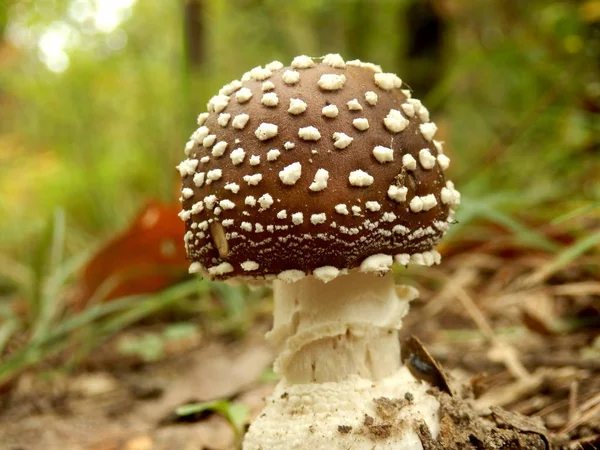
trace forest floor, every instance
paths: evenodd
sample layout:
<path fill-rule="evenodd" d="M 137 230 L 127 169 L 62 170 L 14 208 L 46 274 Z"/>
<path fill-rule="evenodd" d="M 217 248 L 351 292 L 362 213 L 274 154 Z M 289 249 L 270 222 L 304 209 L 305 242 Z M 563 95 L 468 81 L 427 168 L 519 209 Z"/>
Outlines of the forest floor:
<path fill-rule="evenodd" d="M 399 282 L 409 282 L 420 290 L 421 298 L 414 301 L 402 334 L 418 336 L 430 353 L 451 376 L 471 386 L 475 395 L 475 404 L 481 408 L 496 406 L 542 420 L 558 449 L 600 449 L 600 275 L 590 270 L 584 257 L 558 270 L 549 267 L 550 254 L 506 248 L 499 240 L 498 245 L 488 244 L 466 249 L 448 248 L 441 267 L 410 271 L 410 279 L 399 277 Z M 264 299 L 265 306 L 249 331 L 236 338 L 210 333 L 181 340 L 169 346 L 159 361 L 148 363 L 133 355 L 125 356 L 115 348 L 122 335 L 111 339 L 93 353 L 83 367 L 67 375 L 40 378 L 38 370 L 24 373 L 0 399 L 0 446 L 1 450 L 74 449 L 97 450 L 220 450 L 236 448 L 241 433 L 236 434 L 236 422 L 242 430 L 260 410 L 276 381 L 270 369 L 274 355 L 266 344 L 263 335 L 270 325 L 269 300 Z M 180 407 L 188 403 L 222 400 L 202 412 L 182 413 Z M 146 328 L 127 329 L 126 334 L 135 334 Z"/>

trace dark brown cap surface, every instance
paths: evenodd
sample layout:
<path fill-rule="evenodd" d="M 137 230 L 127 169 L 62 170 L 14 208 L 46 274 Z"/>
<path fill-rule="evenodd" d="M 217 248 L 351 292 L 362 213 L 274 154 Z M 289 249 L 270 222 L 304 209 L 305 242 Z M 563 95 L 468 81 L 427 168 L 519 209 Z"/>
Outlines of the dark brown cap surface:
<path fill-rule="evenodd" d="M 295 58 L 290 68 L 275 62 L 248 72 L 242 79 L 225 86 L 208 104 L 208 112 L 199 116 L 199 127 L 186 146 L 187 159 L 178 166 L 183 180 L 181 216 L 187 227 L 185 240 L 192 271 L 201 271 L 215 278 L 238 276 L 260 278 L 276 276 L 290 281 L 311 273 L 325 280 L 333 278 L 341 271 L 359 267 L 365 271 L 387 271 L 393 261 L 432 264 L 440 257 L 433 248 L 446 230 L 453 206 L 459 202 L 459 194 L 445 178 L 443 171 L 449 163 L 440 143 L 434 140 L 436 128 L 425 108 L 404 89 L 398 76 L 381 73 L 377 66 L 354 61 L 345 63 L 338 55 L 328 55 L 320 64 L 305 56 Z"/>

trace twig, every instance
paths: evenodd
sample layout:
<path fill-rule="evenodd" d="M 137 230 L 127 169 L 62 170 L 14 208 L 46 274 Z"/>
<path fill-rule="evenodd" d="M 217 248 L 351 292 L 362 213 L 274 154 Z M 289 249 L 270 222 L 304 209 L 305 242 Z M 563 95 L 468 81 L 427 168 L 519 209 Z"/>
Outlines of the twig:
<path fill-rule="evenodd" d="M 590 409 L 586 413 L 580 414 L 577 419 L 573 421 L 569 421 L 565 426 L 565 427 L 559 432 L 563 434 L 567 434 L 582 424 L 593 418 L 595 415 L 600 414 L 600 402 L 596 406 Z"/>

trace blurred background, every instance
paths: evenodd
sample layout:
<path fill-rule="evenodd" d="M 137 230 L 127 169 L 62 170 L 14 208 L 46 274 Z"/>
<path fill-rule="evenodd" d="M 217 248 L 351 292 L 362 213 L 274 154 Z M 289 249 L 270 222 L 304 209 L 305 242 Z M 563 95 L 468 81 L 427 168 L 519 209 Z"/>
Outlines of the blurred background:
<path fill-rule="evenodd" d="M 177 203 L 180 177 L 174 167 L 183 157 L 183 148 L 208 100 L 221 86 L 253 67 L 278 59 L 287 64 L 298 54 L 317 56 L 332 52 L 382 65 L 384 71 L 396 72 L 431 111 L 452 162 L 449 173 L 463 197 L 457 220 L 441 249 L 445 259 L 439 268 L 398 269 L 397 278 L 417 286 L 424 295 L 414 308 L 424 313 L 429 325 L 411 328 L 424 318 L 415 314 L 406 326 L 421 337 L 444 364 L 470 375 L 486 371 L 493 373 L 491 386 L 513 390 L 513 396 L 490 402 L 554 420 L 553 429 L 572 434 L 599 411 L 597 398 L 600 364 L 600 109 L 600 1 L 412 0 L 152 0 L 0 0 L 0 365 L 0 443 L 24 433 L 15 423 L 26 420 L 33 431 L 54 411 L 57 395 L 73 411 L 67 380 L 89 376 L 95 381 L 76 395 L 104 386 L 131 400 L 128 411 L 137 408 L 137 394 L 121 381 L 179 357 L 182 361 L 214 344 L 223 346 L 213 357 L 263 346 L 261 335 L 269 326 L 269 290 L 226 286 L 188 277 Z M 176 417 L 204 419 L 203 410 L 217 411 L 238 429 L 248 414 L 236 400 L 249 381 L 269 385 L 269 353 L 253 359 L 255 378 L 244 383 L 219 375 L 229 387 L 206 386 L 185 390 L 158 409 L 168 417 L 175 404 L 206 400 Z M 486 353 L 485 347 L 500 340 L 516 345 L 522 367 L 539 386 L 548 382 L 548 373 L 534 377 L 538 366 L 572 368 L 549 393 L 511 383 L 524 382 L 523 371 L 511 371 L 506 352 Z M 567 415 L 564 399 L 572 395 L 574 382 L 582 398 L 580 415 Z M 209 367 L 236 366 L 233 355 L 227 362 L 208 361 Z M 544 360 L 541 353 L 563 360 L 559 365 Z M 458 344 L 470 351 L 452 354 Z M 70 436 L 78 449 L 80 436 Z"/>

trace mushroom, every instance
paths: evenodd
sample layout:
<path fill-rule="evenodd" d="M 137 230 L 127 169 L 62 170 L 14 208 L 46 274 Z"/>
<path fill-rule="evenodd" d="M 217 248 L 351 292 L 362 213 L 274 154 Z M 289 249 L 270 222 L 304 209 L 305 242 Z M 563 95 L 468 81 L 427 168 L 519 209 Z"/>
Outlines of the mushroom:
<path fill-rule="evenodd" d="M 424 106 L 403 88 L 400 78 L 369 63 L 343 60 L 340 55 L 328 55 L 323 58 L 296 57 L 289 68 L 276 61 L 253 69 L 224 87 L 207 105 L 208 112 L 199 115 L 198 126 L 185 148 L 187 159 L 178 166 L 182 179 L 182 218 L 186 223 L 185 246 L 191 262 L 190 271 L 217 280 L 272 281 L 274 292 L 274 325 L 266 337 L 280 352 L 274 366 L 281 379 L 267 405 L 246 435 L 243 449 L 423 449 L 415 429 L 424 423 L 433 437 L 439 433 L 438 402 L 425 381 L 416 379 L 401 361 L 399 332 L 410 303 L 418 294 L 414 288 L 395 285 L 391 270 L 392 264 L 438 264 L 441 256 L 433 249 L 447 229 L 461 196 L 443 174 L 450 163 L 435 135 L 437 129 Z M 403 399 L 402 408 L 394 408 L 393 418 L 381 408 L 383 398 L 393 402 Z"/>

